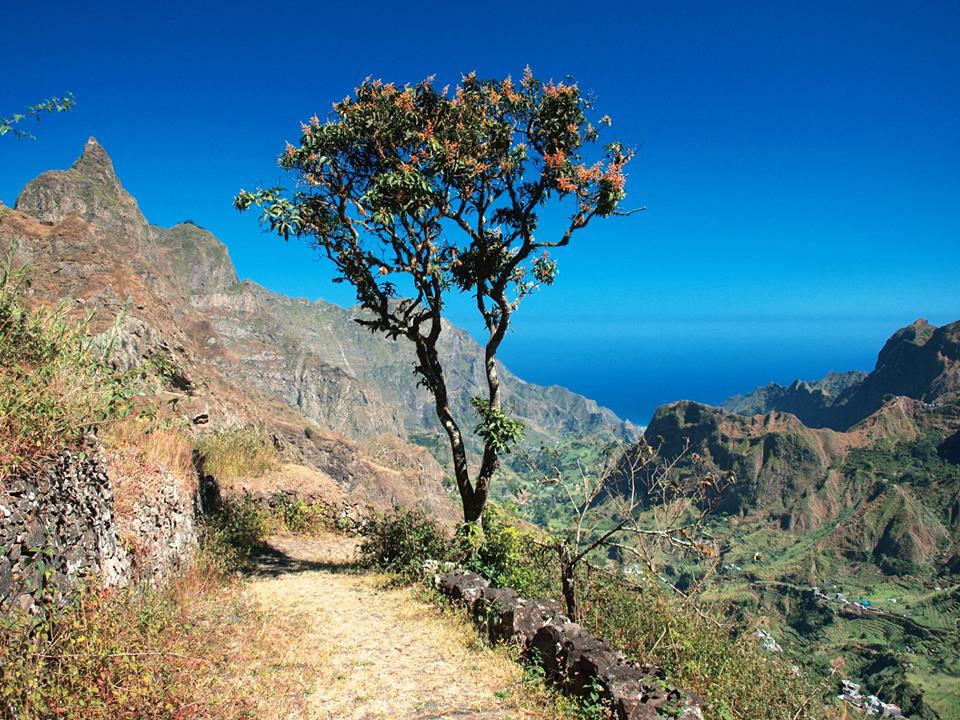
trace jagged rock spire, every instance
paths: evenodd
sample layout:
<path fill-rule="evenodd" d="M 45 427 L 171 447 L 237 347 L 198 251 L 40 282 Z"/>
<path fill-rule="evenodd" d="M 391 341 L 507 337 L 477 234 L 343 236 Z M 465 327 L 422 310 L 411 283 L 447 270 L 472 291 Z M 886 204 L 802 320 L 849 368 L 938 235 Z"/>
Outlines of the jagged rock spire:
<path fill-rule="evenodd" d="M 95 138 L 90 137 L 79 159 L 66 171 L 51 171 L 44 173 L 26 185 L 17 200 L 16 209 L 47 223 L 56 224 L 71 215 L 76 215 L 117 235 L 139 240 L 147 236 L 147 224 L 134 199 L 122 186 L 115 172 L 112 159 Z"/>
<path fill-rule="evenodd" d="M 117 180 L 112 160 L 104 148 L 94 137 L 90 137 L 87 141 L 83 152 L 79 159 L 73 164 L 72 169 L 89 176 L 98 176 L 106 180 Z"/>

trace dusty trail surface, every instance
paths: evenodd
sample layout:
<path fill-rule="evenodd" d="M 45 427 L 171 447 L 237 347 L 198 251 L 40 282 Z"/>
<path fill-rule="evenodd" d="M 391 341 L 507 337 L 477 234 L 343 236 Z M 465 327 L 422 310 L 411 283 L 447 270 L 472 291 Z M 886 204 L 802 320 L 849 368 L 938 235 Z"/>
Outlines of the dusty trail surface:
<path fill-rule="evenodd" d="M 264 717 L 334 720 L 414 719 L 500 720 L 543 717 L 536 711 L 521 708 L 516 701 L 520 669 L 502 654 L 479 646 L 472 628 L 442 615 L 435 607 L 416 599 L 411 589 L 387 587 L 383 577 L 356 569 L 354 539 L 328 535 L 321 538 L 273 537 L 247 590 L 258 605 L 275 620 L 276 628 L 290 640 L 281 644 L 281 655 L 250 671 L 250 681 L 264 688 Z"/>

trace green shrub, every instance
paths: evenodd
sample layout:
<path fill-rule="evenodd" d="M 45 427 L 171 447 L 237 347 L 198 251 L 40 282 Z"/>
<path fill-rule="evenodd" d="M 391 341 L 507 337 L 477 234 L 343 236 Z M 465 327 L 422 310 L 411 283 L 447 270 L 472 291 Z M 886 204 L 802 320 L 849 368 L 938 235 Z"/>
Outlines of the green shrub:
<path fill-rule="evenodd" d="M 299 534 L 318 534 L 329 529 L 330 522 L 327 506 L 320 502 L 308 503 L 298 498 L 290 498 L 286 496 L 281 496 L 272 501 L 270 508 L 271 519 L 278 527 L 277 529 Z"/>
<path fill-rule="evenodd" d="M 247 477 L 257 477 L 280 466 L 280 456 L 273 444 L 258 427 L 244 426 L 222 429 L 202 437 L 197 440 L 197 448 L 202 472 L 213 476 L 220 480 L 229 480 Z"/>
<path fill-rule="evenodd" d="M 451 551 L 449 539 L 441 527 L 421 511 L 396 508 L 390 515 L 374 514 L 367 518 L 360 528 L 361 537 L 360 554 L 363 564 L 395 574 L 405 579 L 412 579 L 419 576 L 424 562 L 429 559 L 444 560 L 449 558 Z"/>
<path fill-rule="evenodd" d="M 22 305 L 20 296 L 29 283 L 26 268 L 13 268 L 11 251 L 0 270 L 0 447 L 0 480 L 21 466 L 47 458 L 64 447 L 78 444 L 87 428 L 125 415 L 130 411 L 137 375 L 118 371 L 110 367 L 109 358 L 113 350 L 113 334 L 95 338 L 90 331 L 90 316 L 73 321 L 64 302 L 52 309 L 29 310 Z"/>
<path fill-rule="evenodd" d="M 206 519 L 203 542 L 205 554 L 209 556 L 222 572 L 234 572 L 248 568 L 253 553 L 263 542 L 268 533 L 269 525 L 269 517 L 263 506 L 248 493 L 238 499 L 228 498 L 223 500 L 219 508 Z"/>
<path fill-rule="evenodd" d="M 510 518 L 504 510 L 490 502 L 484 514 L 482 535 L 470 524 L 461 525 L 456 536 L 455 559 L 466 568 L 478 573 L 496 586 L 513 588 L 522 595 L 529 597 L 543 596 L 549 593 L 551 584 L 545 565 L 541 562 L 542 548 L 537 545 L 537 537 L 541 534 L 531 530 L 523 530 L 510 522 Z"/>

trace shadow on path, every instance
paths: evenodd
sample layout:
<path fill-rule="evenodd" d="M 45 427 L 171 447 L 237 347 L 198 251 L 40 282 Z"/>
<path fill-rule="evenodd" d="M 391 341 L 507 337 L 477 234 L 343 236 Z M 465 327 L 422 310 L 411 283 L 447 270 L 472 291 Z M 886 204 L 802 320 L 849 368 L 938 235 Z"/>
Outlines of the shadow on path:
<path fill-rule="evenodd" d="M 277 577 L 282 575 L 316 571 L 341 574 L 353 574 L 361 572 L 363 568 L 359 563 L 348 561 L 335 562 L 311 560 L 295 557 L 269 543 L 264 543 L 254 550 L 252 557 L 255 567 L 249 574 L 255 577 Z"/>

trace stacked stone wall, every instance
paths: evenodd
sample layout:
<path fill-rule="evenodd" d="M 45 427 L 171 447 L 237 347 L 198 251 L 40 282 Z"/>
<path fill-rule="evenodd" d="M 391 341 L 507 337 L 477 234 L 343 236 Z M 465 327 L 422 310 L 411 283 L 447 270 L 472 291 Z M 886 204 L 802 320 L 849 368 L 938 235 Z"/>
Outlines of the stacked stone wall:
<path fill-rule="evenodd" d="M 86 450 L 65 450 L 42 467 L 23 470 L 0 483 L 0 606 L 35 612 L 43 605 L 43 595 L 67 597 L 81 580 L 99 587 L 118 587 L 142 580 L 156 580 L 175 570 L 191 557 L 197 544 L 196 498 L 182 491 L 171 474 L 161 472 L 155 484 L 155 493 L 136 502 L 132 515 L 119 524 L 115 512 L 114 492 L 101 449 L 94 443 Z"/>

